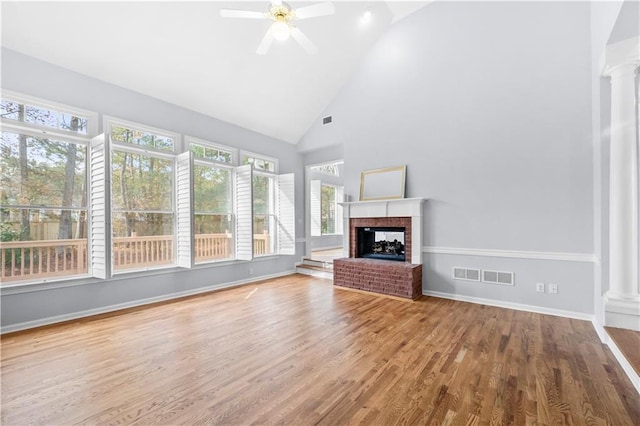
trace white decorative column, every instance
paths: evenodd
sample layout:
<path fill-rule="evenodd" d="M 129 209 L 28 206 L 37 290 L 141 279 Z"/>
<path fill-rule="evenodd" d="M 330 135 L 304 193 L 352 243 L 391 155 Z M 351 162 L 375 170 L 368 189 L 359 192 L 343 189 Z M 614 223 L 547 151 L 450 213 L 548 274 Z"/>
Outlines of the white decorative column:
<path fill-rule="evenodd" d="M 605 325 L 640 330 L 640 291 L 639 268 L 638 225 L 638 152 L 637 130 L 639 121 L 636 106 L 635 74 L 640 63 L 640 43 L 637 37 L 607 46 L 604 75 L 611 77 L 611 108 L 609 221 L 609 288 L 605 300 Z"/>

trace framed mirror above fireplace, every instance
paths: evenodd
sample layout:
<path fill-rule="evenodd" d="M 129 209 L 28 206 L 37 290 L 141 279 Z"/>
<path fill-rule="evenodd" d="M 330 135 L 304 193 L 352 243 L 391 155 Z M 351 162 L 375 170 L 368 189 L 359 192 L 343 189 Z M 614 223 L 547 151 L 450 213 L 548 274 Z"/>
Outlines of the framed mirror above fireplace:
<path fill-rule="evenodd" d="M 376 200 L 402 199 L 405 195 L 406 166 L 393 167 L 371 170 L 361 172 L 360 196 L 359 201 Z"/>

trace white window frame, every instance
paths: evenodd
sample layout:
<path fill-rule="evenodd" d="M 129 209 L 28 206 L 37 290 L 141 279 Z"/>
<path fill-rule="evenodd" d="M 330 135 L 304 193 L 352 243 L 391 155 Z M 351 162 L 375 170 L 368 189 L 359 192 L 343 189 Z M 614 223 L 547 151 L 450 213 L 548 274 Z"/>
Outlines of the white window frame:
<path fill-rule="evenodd" d="M 197 157 L 192 154 L 193 158 L 193 166 L 197 165 L 213 167 L 225 169 L 230 172 L 231 182 L 231 212 L 229 213 L 232 217 L 232 221 L 231 225 L 233 242 L 232 256 L 224 259 L 216 259 L 205 261 L 201 261 L 194 264 L 200 265 L 231 261 L 236 260 L 237 256 L 236 250 L 237 226 L 237 209 L 236 205 L 237 199 L 236 168 L 234 163 L 237 159 L 237 150 L 234 148 L 218 144 L 197 138 L 185 136 L 185 152 L 191 152 L 191 144 L 195 144 L 212 148 L 231 152 L 232 160 L 230 163 L 205 158 Z M 191 201 L 191 211 L 192 219 L 195 223 L 195 217 L 196 213 L 194 200 Z M 193 232 L 193 238 L 195 238 L 195 229 Z"/>
<path fill-rule="evenodd" d="M 238 159 L 238 149 L 228 146 L 194 137 L 188 136 L 184 136 L 185 144 L 185 151 L 191 151 L 191 145 L 194 144 L 229 152 L 231 155 L 231 162 L 225 162 L 217 160 L 202 158 L 194 156 L 194 160 L 203 160 L 232 167 L 237 165 Z"/>
<path fill-rule="evenodd" d="M 269 178 L 269 192 L 268 209 L 269 213 L 264 214 L 269 223 L 270 234 L 272 237 L 270 240 L 270 248 L 271 252 L 266 254 L 256 255 L 254 252 L 254 257 L 261 257 L 277 255 L 278 254 L 277 243 L 277 229 L 278 215 L 276 201 L 278 187 L 278 175 L 275 173 L 253 168 L 253 177 L 260 176 Z M 252 201 L 252 216 L 254 216 L 253 209 L 253 198 Z"/>
<path fill-rule="evenodd" d="M 248 151 L 242 150 L 241 149 L 239 159 L 239 165 L 243 165 L 245 158 L 250 158 L 259 159 L 270 162 L 274 163 L 274 171 L 270 171 L 256 168 L 252 162 L 251 164 L 253 169 L 258 172 L 277 175 L 279 171 L 279 159 L 260 154 Z"/>
<path fill-rule="evenodd" d="M 110 267 L 112 276 L 117 275 L 143 271 L 167 269 L 174 268 L 179 266 L 178 252 L 178 245 L 177 196 L 176 191 L 177 185 L 176 178 L 178 150 L 182 147 L 180 134 L 125 120 L 120 119 L 105 115 L 104 122 L 105 135 L 109 142 L 109 166 L 110 184 L 108 189 L 111 208 L 109 214 L 109 222 L 111 225 L 108 231 L 111 235 L 113 227 L 112 222 L 113 218 L 112 193 L 113 186 L 112 181 L 113 166 L 111 163 L 111 158 L 114 151 L 126 152 L 136 154 L 156 157 L 165 160 L 169 160 L 173 162 L 173 178 L 171 192 L 173 211 L 173 250 L 174 258 L 172 263 L 164 265 L 142 267 L 138 268 L 116 270 L 113 264 L 113 259 L 111 255 L 111 263 Z M 115 141 L 111 137 L 111 129 L 113 124 L 139 131 L 143 131 L 167 137 L 171 137 L 175 142 L 172 150 L 166 150 Z M 113 250 L 113 242 L 111 242 L 110 247 L 105 249 Z"/>
<path fill-rule="evenodd" d="M 4 118 L 0 119 L 3 126 L 9 126 L 18 124 L 23 128 L 36 130 L 48 134 L 55 134 L 59 136 L 64 135 L 67 137 L 81 138 L 87 141 L 98 134 L 98 113 L 91 111 L 35 97 L 4 89 L 0 89 L 0 99 L 18 103 L 31 105 L 63 113 L 82 117 L 87 119 L 87 133 L 85 134 L 46 126 L 42 126 L 32 123 Z"/>
<path fill-rule="evenodd" d="M 112 145 L 128 147 L 130 146 L 137 147 L 137 149 L 156 153 L 174 155 L 183 152 L 181 134 L 139 123 L 126 120 L 111 116 L 103 116 L 103 126 L 104 132 L 109 138 Z M 111 139 L 112 128 L 114 124 L 116 125 L 134 130 L 152 133 L 161 136 L 172 138 L 174 142 L 173 150 L 161 149 L 133 144 L 124 143 Z"/>
<path fill-rule="evenodd" d="M 49 206 L 11 205 L 3 205 L 2 208 L 24 208 L 33 209 L 86 211 L 87 231 L 87 272 L 82 274 L 63 275 L 46 278 L 25 279 L 9 283 L 3 283 L 1 288 L 19 287 L 19 286 L 62 281 L 72 279 L 79 279 L 92 276 L 91 249 L 91 223 L 90 194 L 89 187 L 91 170 L 90 165 L 90 145 L 91 139 L 86 135 L 80 133 L 67 131 L 20 121 L 8 119 L 2 119 L 2 130 L 11 133 L 23 134 L 30 137 L 53 139 L 85 146 L 86 152 L 85 178 L 86 204 L 80 207 Z M 82 111 L 65 105 L 55 104 L 48 102 L 35 102 L 33 98 L 23 97 L 19 98 L 6 96 L 3 90 L 2 99 L 18 102 L 31 104 L 35 106 L 55 109 L 55 111 L 74 114 L 78 114 Z M 91 113 L 96 119 L 91 121 L 89 116 L 83 112 L 82 116 L 87 118 L 87 131 L 97 123 L 97 114 Z"/>
<path fill-rule="evenodd" d="M 338 165 L 342 163 L 330 162 L 332 163 L 327 163 L 315 166 L 311 166 L 311 171 L 316 173 L 320 173 L 329 176 L 340 177 Z"/>
<path fill-rule="evenodd" d="M 270 256 L 289 255 L 295 255 L 295 176 L 292 174 L 278 174 L 279 170 L 279 160 L 262 154 L 242 150 L 240 152 L 239 161 L 242 165 L 247 157 L 272 162 L 274 165 L 274 171 L 263 170 L 255 167 L 253 162 L 250 164 L 253 175 L 269 177 L 271 180 L 271 196 L 269 200 L 269 209 L 271 212 L 266 215 L 269 219 L 269 224 L 273 229 L 271 233 L 272 238 L 270 242 L 273 252 L 262 255 L 253 255 L 253 258 L 265 258 Z M 253 219 L 253 206 L 251 214 Z"/>
<path fill-rule="evenodd" d="M 253 171 L 253 176 L 264 176 L 270 178 L 270 186 L 269 209 L 270 213 L 265 214 L 266 218 L 269 222 L 269 228 L 272 229 L 270 233 L 270 253 L 259 255 L 253 254 L 253 258 L 260 258 L 279 255 L 277 242 L 278 238 L 277 228 L 278 216 L 276 200 L 278 189 L 278 176 L 279 164 L 276 158 L 253 152 L 242 150 L 240 152 L 239 164 L 244 165 L 245 158 L 252 158 L 274 163 L 274 170 L 272 171 L 256 168 L 254 162 L 249 163 Z M 254 220 L 253 203 L 253 197 L 251 201 L 252 207 L 252 221 Z"/>

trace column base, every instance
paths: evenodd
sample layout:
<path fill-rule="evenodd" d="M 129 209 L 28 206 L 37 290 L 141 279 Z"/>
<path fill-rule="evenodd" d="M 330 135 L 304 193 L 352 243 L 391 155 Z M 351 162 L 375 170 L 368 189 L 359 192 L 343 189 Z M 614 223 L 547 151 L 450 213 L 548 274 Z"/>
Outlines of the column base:
<path fill-rule="evenodd" d="M 605 326 L 628 329 L 640 331 L 640 301 L 619 299 L 607 294 L 605 297 Z"/>

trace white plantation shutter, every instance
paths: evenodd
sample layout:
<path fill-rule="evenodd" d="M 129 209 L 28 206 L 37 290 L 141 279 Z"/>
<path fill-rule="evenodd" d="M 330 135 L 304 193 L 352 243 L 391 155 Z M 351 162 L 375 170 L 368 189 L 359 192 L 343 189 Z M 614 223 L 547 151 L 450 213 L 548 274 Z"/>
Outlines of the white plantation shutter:
<path fill-rule="evenodd" d="M 253 172 L 252 165 L 247 165 L 236 167 L 236 209 L 237 213 L 236 228 L 236 259 L 241 260 L 251 260 L 253 257 L 253 188 L 252 184 L 253 178 Z"/>
<path fill-rule="evenodd" d="M 89 225 L 89 259 L 92 275 L 97 278 L 106 279 L 111 276 L 111 219 L 110 196 L 110 154 L 108 138 L 103 134 L 92 139 L 90 145 L 90 158 Z"/>
<path fill-rule="evenodd" d="M 311 236 L 321 236 L 321 205 L 322 185 L 320 180 L 311 180 L 310 185 L 310 209 L 311 231 Z"/>
<path fill-rule="evenodd" d="M 278 216 L 277 239 L 277 250 L 278 254 L 289 255 L 295 255 L 295 216 L 294 187 L 294 173 L 279 175 L 277 181 L 278 182 L 276 194 L 276 211 Z"/>
<path fill-rule="evenodd" d="M 344 234 L 344 228 L 343 207 L 339 203 L 344 202 L 344 187 L 339 185 L 336 189 L 336 225 L 335 229 L 336 234 Z"/>
<path fill-rule="evenodd" d="M 176 199 L 177 231 L 177 245 L 176 249 L 178 266 L 190 269 L 193 265 L 194 255 L 194 240 L 192 207 L 194 187 L 193 186 L 193 159 L 191 151 L 188 151 L 181 154 L 176 157 L 176 188 L 177 192 Z"/>

